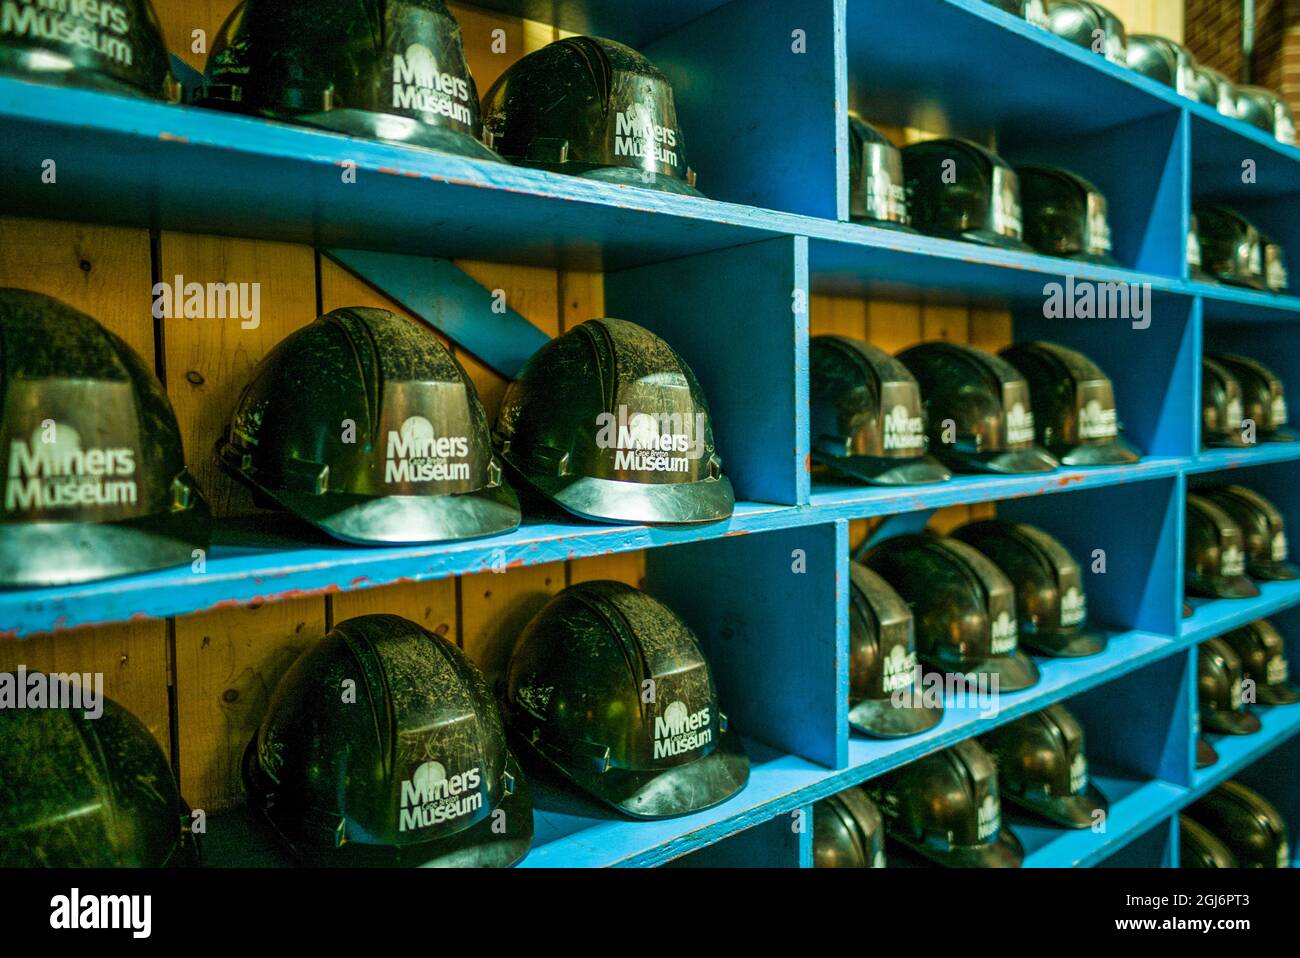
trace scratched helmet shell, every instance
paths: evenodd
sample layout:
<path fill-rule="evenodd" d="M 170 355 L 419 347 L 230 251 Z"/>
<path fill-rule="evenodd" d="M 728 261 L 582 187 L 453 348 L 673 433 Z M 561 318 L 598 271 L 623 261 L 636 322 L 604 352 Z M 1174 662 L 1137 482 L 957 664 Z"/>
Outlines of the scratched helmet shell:
<path fill-rule="evenodd" d="M 1228 643 L 1217 637 L 1202 642 L 1198 647 L 1197 667 L 1198 709 L 1201 725 L 1208 730 L 1219 734 L 1240 735 L 1253 734 L 1261 728 L 1260 718 L 1249 708 L 1243 693 L 1244 672 L 1241 661 Z"/>
<path fill-rule="evenodd" d="M 1241 660 L 1245 676 L 1255 683 L 1255 698 L 1261 705 L 1288 705 L 1300 702 L 1300 691 L 1290 679 L 1290 672 L 1285 641 L 1275 626 L 1265 618 L 1219 637 L 1229 645 Z"/>
<path fill-rule="evenodd" d="M 1239 864 L 1231 851 L 1219 837 L 1186 814 L 1179 814 L 1180 851 L 1180 868 L 1238 868 Z"/>
<path fill-rule="evenodd" d="M 1253 578 L 1266 581 L 1287 581 L 1300 578 L 1300 572 L 1289 560 L 1289 548 L 1282 514 L 1273 502 L 1253 490 L 1238 484 L 1231 484 L 1202 490 L 1205 497 L 1221 508 L 1236 522 L 1242 533 L 1248 573 Z"/>
<path fill-rule="evenodd" d="M 1213 598 L 1251 598 L 1259 595 L 1259 590 L 1246 575 L 1245 543 L 1241 528 L 1219 505 L 1204 496 L 1189 492 L 1186 497 L 1186 558 L 1185 581 L 1189 594 Z"/>
<path fill-rule="evenodd" d="M 1022 251 L 1032 251 L 1031 247 L 1024 242 L 1019 182 L 1015 171 L 994 152 L 972 141 L 958 138 L 940 138 L 912 144 L 901 150 L 911 225 L 924 234 Z"/>
<path fill-rule="evenodd" d="M 1219 205 L 1199 204 L 1195 208 L 1195 219 L 1201 255 L 1201 268 L 1220 281 L 1263 291 L 1267 289 L 1263 239 L 1258 229 L 1237 211 Z"/>
<path fill-rule="evenodd" d="M 859 787 L 852 787 L 817 802 L 813 807 L 813 859 L 815 868 L 886 868 L 884 827 L 879 809 Z"/>
<path fill-rule="evenodd" d="M 1204 356 L 1202 360 L 1201 419 L 1201 440 L 1204 447 L 1243 447 L 1247 444 L 1243 435 L 1243 421 L 1244 413 L 1241 384 L 1236 377 L 1228 368 L 1209 356 Z"/>
<path fill-rule="evenodd" d="M 912 232 L 910 225 L 901 153 L 886 136 L 851 110 L 848 115 L 849 139 L 849 189 L 850 219 L 855 222 Z"/>
<path fill-rule="evenodd" d="M 1109 266 L 1119 265 L 1112 255 L 1112 242 L 1106 197 L 1089 181 L 1069 170 L 1047 166 L 1018 166 L 1016 171 L 1020 184 L 1025 242 L 1041 253 Z"/>
<path fill-rule="evenodd" d="M 1235 780 L 1228 780 L 1188 807 L 1184 815 L 1214 833 L 1230 850 L 1240 868 L 1292 868 L 1287 823 L 1275 806 L 1256 791 Z"/>
<path fill-rule="evenodd" d="M 1297 440 L 1295 434 L 1287 428 L 1289 410 L 1282 381 L 1274 372 L 1258 360 L 1233 354 L 1214 354 L 1211 359 L 1230 374 L 1240 388 L 1242 420 L 1249 419 L 1255 424 L 1258 438 L 1270 442 L 1288 442 Z"/>

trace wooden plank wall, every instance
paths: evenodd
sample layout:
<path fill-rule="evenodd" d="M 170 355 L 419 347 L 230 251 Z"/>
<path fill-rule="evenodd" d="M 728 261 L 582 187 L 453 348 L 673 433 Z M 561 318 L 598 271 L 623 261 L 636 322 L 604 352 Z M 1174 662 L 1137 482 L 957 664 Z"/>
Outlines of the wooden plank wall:
<path fill-rule="evenodd" d="M 79 630 L 0 643 L 0 668 L 103 672 L 106 694 L 138 714 L 178 765 L 183 794 L 192 805 L 212 812 L 243 800 L 237 765 L 278 679 L 298 653 L 338 620 L 378 611 L 399 613 L 457 642 L 485 671 L 499 670 L 519 629 L 546 600 L 570 583 L 608 577 L 639 585 L 645 573 L 644 554 L 630 553 L 450 579 L 204 613 L 167 620 Z M 306 246 L 232 238 L 0 218 L 0 286 L 20 286 L 53 295 L 94 316 L 128 341 L 163 378 L 182 428 L 188 462 L 220 517 L 256 511 L 246 490 L 212 466 L 212 449 L 240 391 L 258 361 L 285 335 L 316 318 L 318 305 L 325 310 L 350 305 L 382 306 L 401 313 L 396 304 Z M 490 289 L 503 289 L 511 306 L 552 336 L 604 311 L 602 275 L 465 261 L 460 266 Z M 187 282 L 233 281 L 261 283 L 261 326 L 244 330 L 237 321 L 174 319 L 155 324 L 150 314 L 154 272 L 160 277 L 184 276 Z M 481 94 L 511 62 L 561 36 L 549 26 L 452 3 Z M 170 48 L 197 68 L 235 0 L 154 0 Z M 470 356 L 460 355 L 493 417 L 507 383 Z M 505 53 L 491 50 L 495 30 L 505 31 Z"/>

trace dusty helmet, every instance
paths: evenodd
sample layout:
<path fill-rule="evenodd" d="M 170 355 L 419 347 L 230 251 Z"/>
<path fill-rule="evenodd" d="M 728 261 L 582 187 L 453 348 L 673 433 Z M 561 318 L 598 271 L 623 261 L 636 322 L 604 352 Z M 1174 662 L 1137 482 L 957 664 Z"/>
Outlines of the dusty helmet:
<path fill-rule="evenodd" d="M 1256 701 L 1263 705 L 1287 705 L 1300 702 L 1300 690 L 1291 682 L 1285 643 L 1280 633 L 1268 620 L 1262 619 L 1219 637 L 1232 648 L 1242 663 L 1244 675 L 1254 683 Z"/>
<path fill-rule="evenodd" d="M 907 146 L 902 151 L 911 224 L 921 233 L 1024 251 L 1032 250 L 1022 239 L 1022 215 L 1018 179 L 1012 168 L 993 152 L 969 140 L 946 138 L 925 141 Z"/>
<path fill-rule="evenodd" d="M 813 807 L 813 850 L 814 868 L 885 868 L 885 837 L 883 823 L 879 810 L 860 788 L 852 787 L 817 802 Z"/>
<path fill-rule="evenodd" d="M 1258 437 L 1266 441 L 1295 441 L 1295 435 L 1287 428 L 1288 410 L 1283 382 L 1267 367 L 1255 359 L 1231 354 L 1215 354 L 1211 359 L 1234 378 L 1240 388 L 1242 420 L 1248 419 L 1255 423 Z M 1236 434 L 1240 438 L 1240 428 Z"/>
<path fill-rule="evenodd" d="M 8 455 L 3 499 L 0 503 L 0 588 L 63 585 L 187 564 L 210 543 L 209 507 L 186 469 L 178 423 L 163 387 L 141 358 L 122 340 L 88 316 L 49 296 L 18 289 L 0 289 L 0 446 Z"/>
<path fill-rule="evenodd" d="M 250 803 L 295 855 L 314 864 L 346 866 L 368 865 L 509 866 L 525 856 L 532 839 L 532 808 L 526 781 L 507 745 L 500 713 L 483 676 L 453 643 L 395 615 L 367 615 L 343 621 L 302 655 L 278 682 L 265 717 L 244 753 L 243 776 Z"/>
<path fill-rule="evenodd" d="M 1249 710 L 1243 696 L 1243 683 L 1244 675 L 1241 661 L 1228 643 L 1219 638 L 1211 638 L 1198 645 L 1198 709 L 1202 726 L 1215 733 L 1237 735 L 1252 734 L 1261 728 L 1260 718 Z"/>
<path fill-rule="evenodd" d="M 1184 814 L 1211 832 L 1227 846 L 1240 868 L 1292 868 L 1292 863 L 1286 822 L 1276 808 L 1257 792 L 1234 780 L 1228 780 L 1188 807 Z"/>
<path fill-rule="evenodd" d="M 1201 438 L 1203 446 L 1241 447 L 1247 445 L 1242 431 L 1244 412 L 1241 384 L 1229 369 L 1215 360 L 1207 356 L 1202 358 L 1202 380 L 1201 399 L 1202 409 Z"/>
<path fill-rule="evenodd" d="M 1203 496 L 1189 492 L 1187 496 L 1186 549 L 1186 587 L 1189 593 L 1212 598 L 1248 598 L 1258 596 L 1260 591 L 1246 576 L 1246 558 L 1244 538 L 1240 526 L 1218 505 Z"/>
<path fill-rule="evenodd" d="M 849 138 L 849 189 L 850 217 L 851 221 L 914 232 L 910 227 L 901 153 L 885 136 L 855 113 L 850 112 L 848 116 Z"/>
<path fill-rule="evenodd" d="M 810 410 L 813 460 L 837 474 L 853 480 L 884 485 L 900 485 L 944 481 L 952 474 L 927 452 L 929 445 L 919 384 L 905 365 L 880 349 L 847 337 L 824 335 L 810 339 Z"/>
<path fill-rule="evenodd" d="M 1288 542 L 1281 513 L 1273 503 L 1255 491 L 1240 485 L 1228 485 L 1202 491 L 1204 495 L 1227 513 L 1235 521 L 1242 532 L 1248 573 L 1252 578 L 1268 581 L 1285 581 L 1300 578 L 1300 572 L 1289 560 Z"/>
<path fill-rule="evenodd" d="M 491 445 L 486 415 L 472 381 L 450 352 L 429 329 L 382 309 L 352 307 L 334 310 L 283 339 L 260 364 L 239 399 L 230 423 L 215 448 L 216 460 L 223 469 L 252 488 L 260 502 L 282 508 L 341 540 L 364 544 L 399 544 L 466 539 L 513 530 L 521 520 L 517 498 L 505 481 Z"/>
<path fill-rule="evenodd" d="M 1262 238 L 1257 228 L 1237 212 L 1222 206 L 1198 205 L 1194 211 L 1201 254 L 1201 267 L 1212 276 L 1224 282 L 1260 290 L 1267 289 Z"/>
<path fill-rule="evenodd" d="M 1022 203 L 1024 240 L 1034 249 L 1045 254 L 1112 266 L 1118 265 L 1112 256 L 1112 245 L 1106 198 L 1096 187 L 1082 177 L 1065 169 L 1043 166 L 1016 167 Z"/>
<path fill-rule="evenodd" d="M 1238 868 L 1238 864 L 1231 851 L 1218 837 L 1185 814 L 1179 814 L 1180 851 L 1180 868 Z"/>
<path fill-rule="evenodd" d="M 691 630 L 665 605 L 631 586 L 607 580 L 572 585 L 550 600 L 525 627 L 511 652 L 504 689 L 505 714 L 512 731 L 537 757 L 585 791 L 631 817 L 653 819 L 685 815 L 722 803 L 748 782 L 749 764 L 738 736 L 721 711 L 711 671 Z"/>

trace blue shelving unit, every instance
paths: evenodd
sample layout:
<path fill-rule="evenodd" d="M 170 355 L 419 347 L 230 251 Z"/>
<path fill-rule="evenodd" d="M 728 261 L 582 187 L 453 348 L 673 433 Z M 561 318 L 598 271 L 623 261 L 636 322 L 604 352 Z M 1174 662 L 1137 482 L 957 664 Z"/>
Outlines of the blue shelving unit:
<path fill-rule="evenodd" d="M 1222 758 L 1211 770 L 1194 771 L 1195 642 L 1300 605 L 1300 583 L 1266 583 L 1258 599 L 1193 603 L 1193 616 L 1181 618 L 1184 497 L 1189 486 L 1228 479 L 1254 485 L 1278 503 L 1292 529 L 1300 528 L 1299 442 L 1203 452 L 1199 442 L 1199 360 L 1204 349 L 1230 349 L 1267 359 L 1289 383 L 1300 384 L 1300 300 L 1190 280 L 1183 257 L 1192 202 L 1231 201 L 1291 250 L 1300 250 L 1300 153 L 977 0 L 480 0 L 481 5 L 635 43 L 672 78 L 704 200 L 442 155 L 259 120 L 0 78 L 0 166 L 7 175 L 0 213 L 280 240 L 394 256 L 481 259 L 603 272 L 607 313 L 645 324 L 668 339 L 693 367 L 710 397 L 723 458 L 742 502 L 729 522 L 680 530 L 532 521 L 507 536 L 445 546 L 375 550 L 302 541 L 293 530 L 224 523 L 202 575 L 183 568 L 106 583 L 0 594 L 0 636 L 11 637 L 316 594 L 647 549 L 647 588 L 680 612 L 709 653 L 730 718 L 746 734 L 753 763 L 749 786 L 718 808 L 666 822 L 627 822 L 545 782 L 537 783 L 536 841 L 525 866 L 716 864 L 810 865 L 812 805 L 822 797 L 1053 702 L 1068 701 L 1087 726 L 1091 754 L 1113 808 L 1105 832 L 1065 832 L 1013 818 L 1032 865 L 1176 864 L 1176 811 L 1225 777 L 1242 773 L 1300 820 L 1295 754 L 1300 711 L 1264 710 L 1261 733 L 1215 744 Z M 808 465 L 808 301 L 816 293 L 997 306 L 1012 311 L 1016 339 L 1053 338 L 1092 354 L 1113 378 L 1128 436 L 1146 453 L 1139 464 L 1015 477 L 974 477 L 900 490 L 815 482 Z M 1048 529 L 1080 556 L 1103 550 L 1108 568 L 1087 581 L 1091 610 L 1112 635 L 1106 652 L 1085 660 L 1039 660 L 1043 680 L 987 712 L 953 707 L 932 731 L 886 743 L 851 735 L 847 722 L 849 522 L 887 516 L 886 531 L 921 524 L 938 507 L 984 503 Z M 1078 170 L 1108 193 L 1119 268 L 1106 268 L 847 223 L 847 109 L 876 120 L 993 139 L 1011 162 L 1053 162 Z M 1045 286 L 1065 282 L 1132 285 L 1150 294 L 1146 317 L 1056 321 L 1042 315 Z M 242 811 L 214 817 L 207 852 L 214 864 L 286 864 L 266 835 Z M 38 176 L 44 158 L 58 157 L 59 189 L 46 189 Z M 355 163 L 357 183 L 339 188 L 342 164 Z M 1242 160 L 1255 162 L 1256 185 L 1241 183 Z M 793 551 L 805 553 L 806 571 L 791 572 Z M 1300 669 L 1300 640 L 1288 639 L 1292 663 Z"/>

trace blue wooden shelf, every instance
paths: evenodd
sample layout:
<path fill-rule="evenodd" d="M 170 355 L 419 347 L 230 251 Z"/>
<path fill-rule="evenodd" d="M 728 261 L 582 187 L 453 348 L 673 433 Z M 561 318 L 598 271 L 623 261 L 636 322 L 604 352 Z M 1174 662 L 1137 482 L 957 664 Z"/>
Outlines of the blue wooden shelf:
<path fill-rule="evenodd" d="M 1249 448 L 1219 448 L 1204 450 L 1195 456 L 1192 462 L 1185 466 L 1184 471 L 1191 474 L 1216 472 L 1291 461 L 1300 458 L 1300 442 L 1280 442 L 1276 443 L 1261 443 Z M 1223 477 L 1229 480 L 1233 477 Z"/>
<path fill-rule="evenodd" d="M 1209 600 L 1189 597 L 1187 601 L 1193 607 L 1193 615 L 1183 620 L 1181 626 L 1181 638 L 1188 643 L 1198 643 L 1300 603 L 1300 581 L 1284 582 L 1257 582 L 1261 595 L 1254 598 Z"/>
<path fill-rule="evenodd" d="M 1253 734 L 1240 736 L 1207 734 L 1207 738 L 1219 756 L 1217 763 L 1195 772 L 1189 801 L 1194 800 L 1256 761 L 1265 756 L 1275 748 L 1300 732 L 1300 705 L 1270 707 L 1250 706 L 1261 719 L 1261 729 Z"/>

